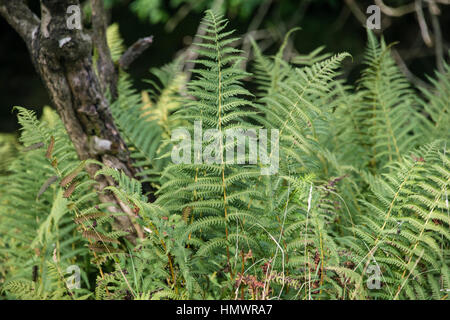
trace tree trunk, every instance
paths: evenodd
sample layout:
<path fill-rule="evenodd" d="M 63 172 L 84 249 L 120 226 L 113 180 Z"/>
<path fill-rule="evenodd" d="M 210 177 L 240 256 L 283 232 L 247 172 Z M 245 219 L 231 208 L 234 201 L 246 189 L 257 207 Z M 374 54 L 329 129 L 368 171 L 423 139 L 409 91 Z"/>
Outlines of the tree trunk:
<path fill-rule="evenodd" d="M 70 30 L 67 26 L 67 8 L 72 5 L 79 6 L 79 0 L 41 0 L 41 20 L 29 9 L 24 0 L 0 0 L 0 13 L 20 35 L 26 43 L 32 60 L 47 89 L 53 103 L 59 114 L 80 159 L 95 159 L 109 166 L 123 171 L 132 178 L 135 172 L 129 152 L 114 123 L 105 94 L 108 89 L 114 98 L 116 94 L 116 74 L 106 41 L 106 23 L 102 0 L 92 0 L 93 11 L 94 43 L 89 35 L 81 30 L 74 29 Z M 114 202 L 130 216 L 118 217 L 117 222 L 121 230 L 133 231 L 128 239 L 134 242 L 136 235 L 143 236 L 138 226 L 133 227 L 130 218 L 132 211 L 111 194 L 100 194 L 101 202 Z M 92 61 L 93 44 L 99 53 L 98 66 L 98 77 Z M 101 189 L 114 183 L 101 175 L 97 180 Z M 89 165 L 87 170 L 92 178 L 98 169 L 95 165 Z"/>

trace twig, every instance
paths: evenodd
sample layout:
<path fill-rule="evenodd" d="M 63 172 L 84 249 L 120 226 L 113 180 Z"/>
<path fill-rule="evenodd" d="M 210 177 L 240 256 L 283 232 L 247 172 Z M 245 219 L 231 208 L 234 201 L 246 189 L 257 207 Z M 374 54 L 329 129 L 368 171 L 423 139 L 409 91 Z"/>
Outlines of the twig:
<path fill-rule="evenodd" d="M 447 5 L 450 5 L 450 0 L 434 0 L 435 2 Z M 425 0 L 428 2 L 431 0 Z"/>
<path fill-rule="evenodd" d="M 435 0 L 426 0 L 429 6 L 429 10 L 430 10 L 432 14 L 436 15 L 440 15 L 441 13 L 441 11 L 439 7 L 436 3 Z"/>
<path fill-rule="evenodd" d="M 258 29 L 267 13 L 272 3 L 272 0 L 266 0 L 266 1 L 262 3 L 259 7 L 257 12 L 255 16 L 252 20 L 248 28 L 247 32 L 253 31 Z"/>
<path fill-rule="evenodd" d="M 366 24 L 366 16 L 364 13 L 355 2 L 354 0 L 345 0 L 345 1 L 347 5 L 358 20 L 365 26 Z"/>
<path fill-rule="evenodd" d="M 31 43 L 35 39 L 36 35 L 40 22 L 39 18 L 29 9 L 24 0 L 17 0 L 13 1 L 9 0 L 0 0 L 0 13 L 22 38 L 30 49 Z"/>
<path fill-rule="evenodd" d="M 169 32 L 169 33 L 173 31 L 182 20 L 188 15 L 191 10 L 191 3 L 190 5 L 189 3 L 182 6 L 173 17 L 168 20 L 165 26 L 165 31 Z"/>
<path fill-rule="evenodd" d="M 416 11 L 415 4 L 412 3 L 410 4 L 395 8 L 387 6 L 388 5 L 384 4 L 383 0 L 375 0 L 375 4 L 378 5 L 383 13 L 389 16 L 396 17 L 400 17 L 402 16 L 413 12 Z"/>
<path fill-rule="evenodd" d="M 350 15 L 350 10 L 348 6 L 344 6 L 341 11 L 338 18 L 335 23 L 334 23 L 330 29 L 330 33 L 334 33 L 342 28 L 345 24 Z"/>
<path fill-rule="evenodd" d="M 421 32 L 422 37 L 425 43 L 429 48 L 433 47 L 433 41 L 431 37 L 430 36 L 427 24 L 424 15 L 422 5 L 422 0 L 415 0 L 415 6 L 419 24 Z"/>
<path fill-rule="evenodd" d="M 103 4 L 103 0 L 92 0 L 91 5 L 92 11 L 93 43 L 96 47 L 98 52 L 98 59 L 97 66 L 98 74 L 102 84 L 103 90 L 106 92 L 108 88 L 114 100 L 117 98 L 117 74 L 111 56 L 110 50 L 107 41 L 106 33 L 107 27 L 107 21 L 106 12 Z"/>
<path fill-rule="evenodd" d="M 439 71 L 443 73 L 444 71 L 444 52 L 442 40 L 442 34 L 440 25 L 439 20 L 437 16 L 439 13 L 439 9 L 437 10 L 432 8 L 437 8 L 436 4 L 432 1 L 429 4 L 429 11 L 431 18 L 433 28 L 435 44 L 436 60 L 437 67 Z"/>
<path fill-rule="evenodd" d="M 136 41 L 121 57 L 119 61 L 119 65 L 122 69 L 127 70 L 132 63 L 153 43 L 153 36 L 149 36 L 149 37 L 142 38 Z"/>
<path fill-rule="evenodd" d="M 425 89 L 430 89 L 433 87 L 427 83 L 416 76 L 410 71 L 400 55 L 395 48 L 391 48 L 392 53 L 394 58 L 396 61 L 398 66 L 408 80 L 412 82 L 415 86 L 420 87 L 427 88 Z"/>
<path fill-rule="evenodd" d="M 308 8 L 311 4 L 312 0 L 305 0 L 301 2 L 301 3 L 298 10 L 295 13 L 287 25 L 287 29 L 285 30 L 286 34 L 288 32 L 295 27 L 299 25 L 299 24 L 302 20 Z M 284 59 L 289 62 L 293 55 L 294 47 L 293 41 L 291 37 L 287 38 L 287 43 L 284 55 Z"/>
<path fill-rule="evenodd" d="M 186 61 L 183 70 L 186 75 L 186 80 L 188 83 L 192 75 L 192 70 L 194 67 L 196 63 L 192 61 L 197 59 L 198 53 L 194 49 L 197 47 L 196 44 L 201 44 L 203 41 L 202 35 L 203 37 L 206 33 L 206 28 L 203 28 L 203 24 L 200 23 L 193 41 L 191 45 L 186 49 L 185 56 L 184 60 Z M 211 6 L 212 10 L 216 10 L 222 6 L 223 0 L 215 0 Z"/>

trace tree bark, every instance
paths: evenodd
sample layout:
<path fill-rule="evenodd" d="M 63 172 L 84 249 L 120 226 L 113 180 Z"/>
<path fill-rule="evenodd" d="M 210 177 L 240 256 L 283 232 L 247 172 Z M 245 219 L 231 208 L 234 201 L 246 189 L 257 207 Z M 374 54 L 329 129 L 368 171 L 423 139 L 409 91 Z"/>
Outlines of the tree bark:
<path fill-rule="evenodd" d="M 123 171 L 132 178 L 136 174 L 126 145 L 114 123 L 105 94 L 108 89 L 115 98 L 116 92 L 116 74 L 106 41 L 106 25 L 102 1 L 93 0 L 93 21 L 95 45 L 99 54 L 99 59 L 97 63 L 98 73 L 95 72 L 92 57 L 93 42 L 90 36 L 81 30 L 67 28 L 67 8 L 72 5 L 80 6 L 79 0 L 41 0 L 41 20 L 29 9 L 24 0 L 0 0 L 0 13 L 25 41 L 34 65 L 47 89 L 53 104 L 58 112 L 80 159 L 96 159 L 109 166 Z M 133 227 L 130 217 L 132 213 L 127 207 L 111 194 L 100 193 L 101 202 L 114 202 L 129 215 L 117 218 L 118 228 L 132 232 L 128 239 L 134 242 L 136 235 L 143 236 L 138 225 Z M 97 180 L 101 189 L 114 183 L 101 175 Z M 99 167 L 91 164 L 87 169 L 92 178 Z"/>

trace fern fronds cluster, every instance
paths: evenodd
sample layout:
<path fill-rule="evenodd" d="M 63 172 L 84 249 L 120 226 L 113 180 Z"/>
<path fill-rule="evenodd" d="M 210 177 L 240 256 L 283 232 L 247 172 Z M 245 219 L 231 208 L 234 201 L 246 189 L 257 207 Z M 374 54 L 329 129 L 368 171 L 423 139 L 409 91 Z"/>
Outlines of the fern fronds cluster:
<path fill-rule="evenodd" d="M 195 61 L 194 78 L 188 82 L 177 61 L 153 72 L 148 91 L 136 92 L 128 75 L 122 72 L 118 86 L 119 97 L 112 105 L 112 113 L 140 171 L 133 179 L 115 169 L 100 164 L 96 176 L 103 175 L 113 182 L 102 190 L 83 168 L 89 162 L 79 162 L 60 120 L 49 111 L 41 120 L 24 108 L 17 108 L 22 129 L 19 146 L 3 147 L 9 163 L 7 169 L 1 169 L 0 206 L 0 283 L 4 297 L 23 299 L 421 299 L 450 299 L 446 293 L 450 286 L 450 213 L 448 195 L 450 179 L 449 125 L 450 66 L 430 80 L 435 89 L 419 91 L 412 87 L 401 73 L 390 53 L 390 46 L 369 32 L 363 72 L 355 86 L 346 83 L 339 69 L 350 54 L 321 54 L 323 48 L 287 61 L 283 59 L 287 39 L 275 55 L 266 57 L 253 40 L 255 59 L 248 70 L 242 70 L 242 54 L 234 45 L 236 38 L 227 28 L 228 21 L 214 11 L 207 11 L 202 22 L 202 42 L 196 44 L 198 57 Z M 115 229 L 115 217 L 129 216 L 141 236 L 134 245 L 127 240 L 128 232 Z M 66 269 L 73 264 L 81 269 L 80 289 L 68 286 Z M 121 51 L 121 43 L 116 30 L 110 29 L 110 44 L 116 57 Z M 229 132 L 240 132 L 245 141 L 240 157 L 227 158 L 228 153 L 240 149 L 239 136 L 228 139 Z M 100 193 L 112 194 L 121 205 L 117 208 L 98 199 Z M 251 139 L 257 142 L 257 152 L 251 149 Z M 152 185 L 155 194 L 148 194 L 147 183 Z"/>

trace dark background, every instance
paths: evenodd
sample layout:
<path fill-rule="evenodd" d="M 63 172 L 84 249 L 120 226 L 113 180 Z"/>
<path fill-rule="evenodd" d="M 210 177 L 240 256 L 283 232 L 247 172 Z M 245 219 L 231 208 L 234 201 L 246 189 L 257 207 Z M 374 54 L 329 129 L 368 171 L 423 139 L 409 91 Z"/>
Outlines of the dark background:
<path fill-rule="evenodd" d="M 294 35 L 294 47 L 300 53 L 305 54 L 324 44 L 328 52 L 338 52 L 347 51 L 354 57 L 352 62 L 349 58 L 343 67 L 350 83 L 358 78 L 366 41 L 366 31 L 348 8 L 344 0 L 320 0 L 310 1 L 304 6 L 305 0 L 272 1 L 271 6 L 260 27 L 266 27 L 272 31 L 276 40 L 266 51 L 273 54 L 279 46 L 290 20 L 295 20 L 295 26 L 299 26 L 303 29 Z M 18 127 L 15 116 L 12 111 L 12 107 L 17 105 L 35 109 L 39 113 L 42 107 L 50 104 L 48 95 L 33 67 L 24 43 L 7 22 L 0 17 L 0 132 L 14 132 Z M 111 21 L 119 23 L 122 36 L 127 46 L 140 38 L 154 34 L 154 43 L 132 66 L 130 71 L 138 89 L 146 89 L 146 84 L 141 81 L 149 76 L 149 67 L 157 67 L 169 62 L 182 50 L 188 46 L 194 37 L 203 14 L 194 10 L 187 15 L 172 32 L 167 31 L 165 22 L 152 23 L 149 19 L 139 19 L 135 13 L 130 10 L 130 1 L 119 1 L 111 10 Z M 432 75 L 436 66 L 434 48 L 427 48 L 423 42 L 415 13 L 397 18 L 389 18 L 383 14 L 383 26 L 388 26 L 383 32 L 388 43 L 398 41 L 397 49 L 412 72 L 418 77 L 425 80 L 427 75 Z M 246 16 L 232 10 L 227 11 L 227 16 L 230 20 L 230 27 L 238 30 L 238 34 L 245 34 L 257 8 Z M 450 6 L 441 5 L 440 20 L 444 42 L 445 52 L 449 51 L 450 33 Z M 162 5 L 170 17 L 177 13 L 181 5 L 174 7 L 169 2 Z M 374 1 L 356 1 L 361 9 L 365 10 Z M 294 19 L 294 15 L 299 14 L 298 7 L 304 5 L 301 17 Z M 35 0 L 32 4 L 37 9 Z M 388 0 L 385 4 L 392 4 Z"/>

